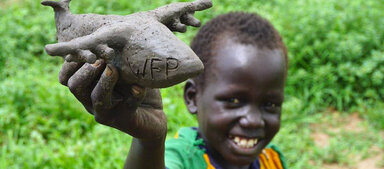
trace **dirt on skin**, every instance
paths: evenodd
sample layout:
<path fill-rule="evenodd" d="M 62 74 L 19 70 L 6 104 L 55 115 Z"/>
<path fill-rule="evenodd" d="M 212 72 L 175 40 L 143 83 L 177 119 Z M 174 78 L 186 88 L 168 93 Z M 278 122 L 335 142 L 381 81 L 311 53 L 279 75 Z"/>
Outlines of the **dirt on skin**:
<path fill-rule="evenodd" d="M 366 132 L 368 129 L 361 124 L 364 123 L 364 119 L 361 118 L 358 113 L 354 113 L 346 117 L 335 111 L 330 111 L 332 114 L 326 113 L 322 116 L 330 116 L 333 122 L 329 122 L 330 124 L 324 123 L 322 122 L 311 125 L 312 132 L 311 137 L 317 147 L 324 148 L 329 146 L 330 142 L 331 136 L 324 132 L 323 128 L 327 128 L 329 132 L 335 133 L 346 132 L 353 133 L 357 133 Z M 384 151 L 377 147 L 372 147 L 371 150 L 374 155 L 364 159 L 360 157 L 355 157 L 357 162 L 356 166 L 347 166 L 339 164 L 325 164 L 320 168 L 331 169 L 384 169 L 382 165 L 382 161 L 384 158 Z M 384 137 L 384 132 L 381 132 L 380 135 Z"/>

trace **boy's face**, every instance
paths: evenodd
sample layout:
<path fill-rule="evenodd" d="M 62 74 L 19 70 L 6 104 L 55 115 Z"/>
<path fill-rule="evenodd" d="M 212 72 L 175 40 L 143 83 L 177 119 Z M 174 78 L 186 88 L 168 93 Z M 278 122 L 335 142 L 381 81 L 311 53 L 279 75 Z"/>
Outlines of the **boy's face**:
<path fill-rule="evenodd" d="M 238 165 L 247 165 L 253 162 L 261 152 L 264 147 L 268 144 L 279 130 L 280 126 L 281 107 L 284 99 L 284 88 L 286 65 L 282 50 L 278 49 L 261 49 L 254 45 L 249 45 L 241 44 L 233 40 L 225 39 L 218 47 L 216 52 L 217 56 L 214 56 L 214 62 L 208 73 L 203 91 L 197 92 L 195 100 L 196 104 L 199 127 L 199 131 L 207 143 L 208 148 L 213 152 L 213 156 L 216 161 Z"/>

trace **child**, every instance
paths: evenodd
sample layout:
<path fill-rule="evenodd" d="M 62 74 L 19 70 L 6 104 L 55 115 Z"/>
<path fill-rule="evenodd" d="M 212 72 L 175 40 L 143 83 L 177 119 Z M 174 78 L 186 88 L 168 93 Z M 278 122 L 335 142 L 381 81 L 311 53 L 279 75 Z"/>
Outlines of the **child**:
<path fill-rule="evenodd" d="M 271 168 L 275 169 L 286 168 L 282 155 L 273 145 L 268 145 L 280 128 L 281 109 L 284 97 L 284 87 L 287 70 L 287 51 L 279 34 L 268 21 L 255 14 L 241 13 L 231 13 L 219 16 L 208 23 L 201 29 L 192 42 L 192 48 L 204 63 L 205 69 L 204 73 L 193 79 L 187 81 L 184 91 L 184 99 L 189 112 L 197 115 L 199 128 L 181 128 L 175 138 L 169 140 L 165 143 L 167 129 L 166 118 L 163 112 L 160 93 L 158 89 L 144 89 L 138 86 L 129 86 L 118 82 L 118 70 L 111 65 L 107 65 L 101 60 L 92 65 L 75 63 L 65 63 L 60 73 L 60 82 L 68 86 L 71 91 L 90 113 L 94 115 L 97 122 L 113 127 L 133 136 L 131 148 L 124 168 L 137 169 L 161 168 L 178 169 L 214 169 L 224 168 L 233 169 L 244 168 L 248 169 Z"/>

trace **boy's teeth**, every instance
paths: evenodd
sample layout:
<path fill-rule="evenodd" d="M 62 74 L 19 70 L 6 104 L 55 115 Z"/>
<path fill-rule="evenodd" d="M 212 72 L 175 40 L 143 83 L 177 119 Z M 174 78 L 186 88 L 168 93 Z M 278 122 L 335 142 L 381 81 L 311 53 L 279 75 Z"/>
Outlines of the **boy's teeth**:
<path fill-rule="evenodd" d="M 254 139 L 241 138 L 237 136 L 236 135 L 233 139 L 233 140 L 239 147 L 244 148 L 249 148 L 253 147 L 257 144 L 258 140 L 256 138 Z"/>
<path fill-rule="evenodd" d="M 248 140 L 247 144 L 247 148 L 249 148 L 253 146 L 253 140 Z"/>
<path fill-rule="evenodd" d="M 240 146 L 245 147 L 247 143 L 248 142 L 244 139 L 241 139 L 240 144 Z"/>
<path fill-rule="evenodd" d="M 235 137 L 234 139 L 235 143 L 239 143 L 240 142 L 240 138 L 239 137 Z"/>

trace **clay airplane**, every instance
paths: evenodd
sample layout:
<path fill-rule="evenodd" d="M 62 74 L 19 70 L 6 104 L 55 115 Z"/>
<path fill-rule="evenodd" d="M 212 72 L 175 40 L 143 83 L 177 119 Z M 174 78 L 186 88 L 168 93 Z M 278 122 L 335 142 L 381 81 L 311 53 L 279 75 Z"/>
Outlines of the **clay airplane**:
<path fill-rule="evenodd" d="M 196 27 L 200 26 L 200 21 L 194 17 L 194 12 L 204 10 L 212 6 L 211 0 L 199 0 L 192 2 L 184 2 L 174 3 L 149 11 L 134 13 L 126 16 L 112 15 L 84 14 L 72 14 L 69 9 L 70 0 L 62 0 L 60 1 L 43 1 L 42 4 L 46 6 L 50 6 L 54 9 L 58 43 L 46 45 L 45 49 L 48 54 L 52 56 L 60 56 L 69 62 L 82 62 L 93 63 L 98 59 L 104 59 L 107 63 L 112 64 L 118 68 L 121 80 L 128 84 L 137 84 L 144 87 L 155 88 L 163 88 L 171 86 L 197 75 L 203 71 L 203 64 L 189 46 L 184 43 L 173 34 L 173 31 L 181 32 L 185 32 L 187 26 L 192 26 Z"/>

